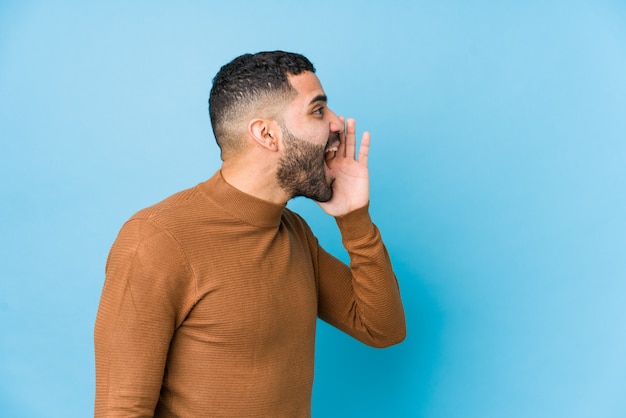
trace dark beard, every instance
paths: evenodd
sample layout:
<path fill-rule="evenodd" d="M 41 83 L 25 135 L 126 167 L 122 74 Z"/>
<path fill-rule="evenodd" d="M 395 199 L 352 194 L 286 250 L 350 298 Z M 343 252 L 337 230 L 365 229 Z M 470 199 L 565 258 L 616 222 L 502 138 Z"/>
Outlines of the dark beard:
<path fill-rule="evenodd" d="M 333 196 L 332 181 L 328 183 L 326 179 L 325 166 L 325 152 L 326 146 L 315 145 L 294 136 L 286 127 L 282 126 L 285 150 L 285 155 L 281 158 L 277 172 L 277 179 L 281 187 L 293 197 L 302 196 L 321 202 L 328 202 Z M 329 143 L 336 137 L 330 136 Z"/>

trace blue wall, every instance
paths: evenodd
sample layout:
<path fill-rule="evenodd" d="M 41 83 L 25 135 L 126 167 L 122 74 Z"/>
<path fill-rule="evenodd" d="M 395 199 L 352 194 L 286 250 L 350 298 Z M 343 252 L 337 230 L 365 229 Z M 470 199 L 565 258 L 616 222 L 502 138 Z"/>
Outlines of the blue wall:
<path fill-rule="evenodd" d="M 135 211 L 210 176 L 220 163 L 208 121 L 206 101 L 211 79 L 221 65 L 240 53 L 271 49 L 296 50 L 311 57 L 336 112 L 357 118 L 359 128 L 372 131 L 372 213 L 386 240 L 399 277 L 408 316 L 408 338 L 402 345 L 382 351 L 365 347 L 321 323 L 318 337 L 314 410 L 316 417 L 626 417 L 626 58 L 626 3 L 619 1 L 343 1 L 291 2 L 286 0 L 209 2 L 81 2 L 1 0 L 0 4 L 0 410 L 5 417 L 84 417 L 92 414 L 94 383 L 92 333 L 107 252 L 122 222 Z M 327 248 L 343 256 L 335 226 L 315 204 L 297 199 L 291 206 L 304 213 Z"/>

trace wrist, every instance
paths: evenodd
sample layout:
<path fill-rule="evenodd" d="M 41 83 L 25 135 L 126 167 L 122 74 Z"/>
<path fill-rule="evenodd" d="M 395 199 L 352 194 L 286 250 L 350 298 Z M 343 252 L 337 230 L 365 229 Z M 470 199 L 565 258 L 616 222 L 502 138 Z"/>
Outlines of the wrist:
<path fill-rule="evenodd" d="M 352 240 L 358 239 L 370 233 L 373 226 L 369 211 L 369 202 L 364 206 L 340 216 L 335 216 L 335 220 L 341 232 L 343 239 Z"/>

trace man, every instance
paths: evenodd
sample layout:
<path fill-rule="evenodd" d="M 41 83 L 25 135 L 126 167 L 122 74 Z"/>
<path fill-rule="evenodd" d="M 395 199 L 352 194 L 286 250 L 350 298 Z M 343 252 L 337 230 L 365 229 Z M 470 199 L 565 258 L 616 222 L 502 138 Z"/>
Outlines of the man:
<path fill-rule="evenodd" d="M 243 55 L 223 67 L 215 77 L 209 100 L 211 122 L 224 164 L 212 178 L 135 214 L 122 228 L 107 259 L 106 276 L 95 327 L 96 379 L 96 417 L 310 417 L 316 320 L 317 316 L 370 346 L 383 347 L 401 342 L 405 335 L 405 321 L 398 286 L 380 234 L 368 215 L 369 181 L 367 164 L 370 136 L 365 132 L 356 158 L 355 121 L 338 117 L 327 107 L 327 98 L 309 60 L 300 55 L 278 51 Z M 351 261 L 350 268 L 324 251 L 304 220 L 286 208 L 286 202 L 297 195 L 317 200 L 325 212 L 335 217 Z"/>

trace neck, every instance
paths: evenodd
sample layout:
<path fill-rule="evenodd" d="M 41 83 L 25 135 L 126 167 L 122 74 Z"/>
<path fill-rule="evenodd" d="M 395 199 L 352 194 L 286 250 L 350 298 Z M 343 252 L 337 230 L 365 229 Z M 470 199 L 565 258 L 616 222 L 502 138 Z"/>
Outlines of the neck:
<path fill-rule="evenodd" d="M 225 181 L 242 192 L 272 203 L 281 205 L 285 205 L 291 197 L 279 186 L 276 177 L 276 165 L 271 162 L 258 164 L 264 159 L 258 159 L 253 156 L 247 157 L 243 156 L 238 158 L 234 158 L 224 161 L 221 168 L 221 172 Z"/>

